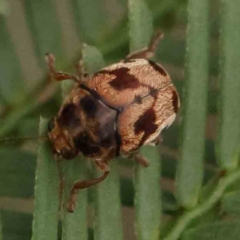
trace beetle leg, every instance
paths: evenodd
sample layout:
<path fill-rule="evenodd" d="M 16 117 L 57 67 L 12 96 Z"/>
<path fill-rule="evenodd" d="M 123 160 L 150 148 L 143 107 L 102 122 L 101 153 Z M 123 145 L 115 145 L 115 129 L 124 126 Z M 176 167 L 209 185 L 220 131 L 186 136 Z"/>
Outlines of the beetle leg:
<path fill-rule="evenodd" d="M 155 53 L 158 45 L 162 39 L 163 38 L 163 34 L 159 29 L 154 36 L 152 38 L 148 46 L 140 50 L 136 51 L 133 52 L 126 56 L 125 60 L 141 58 L 148 59 L 154 56 Z"/>
<path fill-rule="evenodd" d="M 97 161 L 95 162 L 97 165 L 103 172 L 102 176 L 101 176 L 97 178 L 81 181 L 76 181 L 72 187 L 71 190 L 70 194 L 70 198 L 68 202 L 67 209 L 69 212 L 73 212 L 76 204 L 77 194 L 80 189 L 84 189 L 94 185 L 101 182 L 102 181 L 107 177 L 110 171 L 108 164 L 102 161 Z"/>
<path fill-rule="evenodd" d="M 78 76 L 74 74 L 70 74 L 59 71 L 58 72 L 55 68 L 55 59 L 54 55 L 50 53 L 46 53 L 46 55 L 45 59 L 47 63 L 50 73 L 51 78 L 52 78 L 57 81 L 61 81 L 70 79 L 76 81 L 74 82 L 80 83 L 80 80 Z"/>
<path fill-rule="evenodd" d="M 81 61 L 80 59 L 77 65 L 76 63 L 76 67 L 75 65 L 80 81 L 83 83 L 87 82 L 86 81 L 86 77 L 87 79 L 88 75 L 85 71 L 83 63 L 82 59 Z"/>
<path fill-rule="evenodd" d="M 135 161 L 139 164 L 144 167 L 148 167 L 149 165 L 149 163 L 147 159 L 137 152 L 135 152 L 128 156 L 129 158 Z"/>

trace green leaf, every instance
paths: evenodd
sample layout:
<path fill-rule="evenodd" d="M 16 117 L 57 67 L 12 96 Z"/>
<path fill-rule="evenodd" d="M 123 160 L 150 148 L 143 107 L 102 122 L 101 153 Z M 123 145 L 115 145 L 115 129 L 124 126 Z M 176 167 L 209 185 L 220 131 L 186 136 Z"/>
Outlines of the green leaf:
<path fill-rule="evenodd" d="M 58 215 L 59 199 L 59 175 L 56 162 L 53 158 L 52 152 L 48 142 L 40 142 L 39 145 L 36 174 L 35 187 L 34 215 L 33 220 L 33 231 L 32 240 L 36 240 L 47 239 L 56 240 L 57 238 Z M 40 122 L 40 135 L 46 135 L 47 127 L 49 120 L 41 117 Z"/>
<path fill-rule="evenodd" d="M 235 215 L 240 215 L 240 190 L 236 191 L 227 192 L 223 197 L 222 202 L 222 210 L 230 214 Z"/>
<path fill-rule="evenodd" d="M 15 197 L 28 198 L 33 196 L 34 178 L 34 173 L 36 165 L 35 156 L 25 151 L 17 149 L 13 147 L 5 147 L 0 149 L 1 162 L 0 169 L 0 196 L 6 196 Z M 6 182 L 8 183 L 8 187 L 6 189 Z"/>
<path fill-rule="evenodd" d="M 129 25 L 130 47 L 130 51 L 132 52 L 136 50 L 139 50 L 147 46 L 151 37 L 153 34 L 153 28 L 152 17 L 151 13 L 144 0 L 128 0 L 129 21 Z"/>
<path fill-rule="evenodd" d="M 122 240 L 123 238 L 122 222 L 121 215 L 121 206 L 120 189 L 120 185 L 116 159 L 112 159 L 110 165 L 111 170 L 109 176 L 102 182 L 96 186 L 95 191 L 95 196 L 94 200 L 96 201 L 95 206 L 96 213 L 95 216 L 96 217 L 95 224 L 95 233 L 94 235 L 96 240 L 112 240 L 113 236 L 117 240 Z M 99 172 L 98 175 L 99 177 Z"/>
<path fill-rule="evenodd" d="M 207 109 L 208 76 L 208 24 L 209 26 L 208 17 L 209 1 L 205 0 L 201 1 L 195 0 L 190 0 L 188 8 L 188 25 L 187 48 L 187 54 L 186 59 L 187 63 L 186 70 L 187 74 L 186 89 L 185 95 L 183 100 L 184 110 L 181 156 L 177 170 L 176 182 L 177 188 L 177 195 L 180 205 L 186 208 L 192 208 L 197 204 L 203 179 L 204 140 L 206 115 Z"/>
<path fill-rule="evenodd" d="M 18 58 L 16 53 L 6 26 L 6 21 L 3 16 L 0 15 L 0 53 L 1 51 L 0 58 L 1 63 L 0 68 L 1 75 L 0 76 L 0 102 L 4 102 L 7 104 L 16 105 L 20 103 L 23 99 L 26 92 L 24 81 L 24 79 Z"/>
<path fill-rule="evenodd" d="M 230 220 L 226 221 L 218 222 L 198 227 L 186 231 L 181 239 L 184 240 L 193 240 L 191 239 L 198 240 L 211 240 L 215 239 L 220 240 L 227 240 L 225 239 L 232 240 L 238 240 L 240 235 L 240 220 Z"/>
<path fill-rule="evenodd" d="M 222 25 L 221 34 L 221 47 L 222 51 L 221 56 L 221 65 L 220 69 L 221 79 L 221 91 L 219 107 L 220 111 L 218 140 L 217 149 L 217 156 L 220 167 L 227 169 L 235 169 L 238 163 L 238 161 L 233 155 L 239 141 L 240 131 L 240 109 L 239 105 L 240 99 L 240 69 L 238 65 L 240 58 L 240 51 L 239 47 L 240 37 L 240 30 L 238 26 L 240 25 L 240 2 L 237 0 L 227 1 L 229 0 L 221 0 L 221 20 Z"/>
<path fill-rule="evenodd" d="M 105 62 L 102 55 L 96 47 L 87 45 L 88 44 L 84 44 L 83 47 L 82 54 L 84 67 L 86 70 L 86 72 L 92 74 L 98 71 L 105 66 Z"/>
<path fill-rule="evenodd" d="M 70 191 L 73 183 L 77 180 L 84 180 L 88 177 L 87 172 L 86 160 L 82 157 L 77 157 L 69 161 L 66 161 L 61 164 L 64 166 L 64 187 L 63 200 L 64 198 L 62 213 L 62 240 L 75 240 L 77 235 L 79 239 L 84 240 L 88 240 L 87 212 L 87 196 L 88 190 L 86 189 L 80 190 L 77 197 L 76 207 L 73 213 L 67 212 L 66 207 L 67 202 L 69 199 Z"/>
<path fill-rule="evenodd" d="M 57 19 L 56 9 L 54 5 L 52 0 L 44 0 L 40 1 L 36 0 L 24 0 L 25 14 L 32 36 L 36 54 L 40 63 L 42 67 L 47 68 L 44 59 L 45 53 L 50 51 L 54 53 L 57 57 L 57 61 L 59 61 L 60 69 L 64 66 L 63 61 L 64 57 L 64 53 L 61 30 L 58 18 Z"/>
<path fill-rule="evenodd" d="M 161 171 L 160 168 L 160 158 L 158 148 L 145 147 L 140 150 L 142 155 L 148 159 L 150 163 L 149 169 L 144 169 L 140 166 L 136 167 L 135 187 L 136 191 L 135 199 L 136 213 L 136 232 L 139 240 L 158 239 L 159 235 L 159 231 L 161 214 L 161 192 L 159 184 Z M 151 13 L 146 4 L 143 0 L 128 0 L 129 18 L 129 25 L 130 47 L 130 51 L 139 50 L 147 46 L 151 37 L 153 33 L 153 26 Z"/>
<path fill-rule="evenodd" d="M 150 164 L 149 168 L 145 168 L 141 166 L 136 166 L 135 177 L 135 186 L 136 192 L 135 196 L 136 220 L 136 232 L 139 240 L 158 239 L 159 235 L 159 231 L 161 215 L 161 201 L 160 178 L 161 173 L 160 166 L 160 159 L 158 147 L 146 146 L 140 149 L 140 153 L 146 158 L 147 158 Z"/>

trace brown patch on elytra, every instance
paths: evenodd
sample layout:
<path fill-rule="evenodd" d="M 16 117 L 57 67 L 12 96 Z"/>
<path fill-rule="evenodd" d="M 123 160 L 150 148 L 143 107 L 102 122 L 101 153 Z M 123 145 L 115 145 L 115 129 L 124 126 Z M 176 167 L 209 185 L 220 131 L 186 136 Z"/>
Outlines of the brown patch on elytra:
<path fill-rule="evenodd" d="M 136 134 L 138 134 L 142 132 L 144 132 L 144 134 L 139 145 L 140 146 L 144 143 L 147 138 L 157 130 L 158 126 L 155 122 L 156 121 L 156 117 L 155 112 L 153 108 L 149 108 L 143 115 L 142 114 L 139 118 L 135 123 L 134 126 L 135 129 L 134 130 Z"/>
<path fill-rule="evenodd" d="M 173 90 L 172 93 L 172 101 L 175 114 L 176 113 L 178 112 L 179 106 L 179 105 L 178 101 L 179 103 L 178 96 L 175 90 Z"/>
<path fill-rule="evenodd" d="M 149 64 L 158 72 L 162 75 L 165 76 L 167 76 L 167 74 L 165 70 L 158 64 L 150 60 L 149 59 Z"/>
<path fill-rule="evenodd" d="M 108 70 L 103 70 L 98 73 L 104 73 L 116 76 L 115 77 L 115 78 L 110 81 L 109 84 L 110 86 L 119 91 L 126 89 L 137 89 L 140 85 L 140 84 L 137 78 L 133 75 L 129 73 L 130 68 L 121 67 L 121 68 L 110 71 Z"/>

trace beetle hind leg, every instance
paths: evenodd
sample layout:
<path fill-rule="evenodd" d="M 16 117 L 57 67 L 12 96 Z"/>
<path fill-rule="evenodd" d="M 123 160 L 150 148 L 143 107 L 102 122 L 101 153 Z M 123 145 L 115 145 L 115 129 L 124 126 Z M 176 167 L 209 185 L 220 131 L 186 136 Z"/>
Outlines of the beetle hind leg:
<path fill-rule="evenodd" d="M 72 187 L 71 190 L 70 194 L 70 198 L 67 205 L 67 209 L 69 212 L 73 212 L 76 204 L 77 196 L 79 190 L 84 189 L 99 183 L 106 179 L 110 172 L 110 169 L 107 163 L 102 161 L 95 161 L 96 165 L 101 169 L 103 173 L 100 177 L 92 179 L 80 181 L 76 181 Z"/>
<path fill-rule="evenodd" d="M 133 160 L 139 164 L 144 167 L 148 167 L 149 165 L 149 161 L 138 152 L 134 152 L 127 156 L 129 158 L 132 160 Z"/>
<path fill-rule="evenodd" d="M 149 58 L 153 57 L 156 51 L 158 45 L 162 39 L 163 38 L 163 34 L 159 29 L 152 38 L 148 46 L 138 51 L 133 52 L 126 56 L 125 60 L 127 60 L 139 58 L 149 59 Z"/>

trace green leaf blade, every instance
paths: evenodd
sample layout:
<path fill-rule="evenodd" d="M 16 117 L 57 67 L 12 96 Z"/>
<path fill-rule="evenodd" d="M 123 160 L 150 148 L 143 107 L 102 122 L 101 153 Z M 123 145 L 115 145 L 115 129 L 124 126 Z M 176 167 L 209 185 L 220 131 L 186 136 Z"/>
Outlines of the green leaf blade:
<path fill-rule="evenodd" d="M 217 155 L 219 166 L 227 170 L 236 168 L 238 160 L 232 157 L 239 141 L 240 131 L 240 109 L 239 105 L 240 99 L 240 69 L 238 65 L 240 58 L 240 51 L 239 47 L 240 37 L 240 28 L 239 30 L 240 21 L 239 17 L 240 11 L 240 2 L 236 0 L 231 1 L 223 0 L 220 2 L 222 30 L 221 33 L 221 47 L 222 51 L 221 56 L 221 65 L 220 69 L 221 81 L 220 80 L 221 88 L 220 101 L 219 108 L 220 112 L 218 140 L 217 147 Z"/>
<path fill-rule="evenodd" d="M 96 217 L 95 224 L 95 230 L 94 235 L 97 240 L 111 240 L 114 235 L 114 239 L 119 240 L 123 240 L 122 220 L 121 213 L 121 208 L 120 187 L 119 176 L 117 167 L 117 163 L 116 159 L 112 159 L 110 165 L 111 170 L 109 176 L 102 182 L 96 186 L 95 193 L 95 208 L 96 212 L 95 217 Z"/>
<path fill-rule="evenodd" d="M 158 148 L 145 147 L 140 150 L 141 154 L 149 160 L 150 166 L 145 170 L 142 166 L 137 166 L 135 172 L 135 186 L 136 192 L 134 201 L 136 208 L 136 232 L 139 240 L 154 240 L 159 238 L 159 230 L 161 222 L 161 201 L 160 178 L 161 171 L 160 168 L 160 157 Z M 152 15 L 146 4 L 143 0 L 128 0 L 129 18 L 129 25 L 130 47 L 130 52 L 140 50 L 148 45 L 153 33 Z"/>
<path fill-rule="evenodd" d="M 188 10 L 188 25 L 187 48 L 187 54 L 186 58 L 187 64 L 186 70 L 187 74 L 186 91 L 183 101 L 184 109 L 183 127 L 181 157 L 177 170 L 176 182 L 177 188 L 177 197 L 181 206 L 188 208 L 194 207 L 197 203 L 203 179 L 204 140 L 207 106 L 208 72 L 208 16 L 209 2 L 206 0 L 201 1 L 195 0 L 190 0 Z"/>
<path fill-rule="evenodd" d="M 139 50 L 147 46 L 151 37 L 153 34 L 153 29 L 152 16 L 150 11 L 144 0 L 128 0 L 129 23 L 129 27 L 130 47 L 130 51 L 132 52 L 136 50 Z"/>
<path fill-rule="evenodd" d="M 87 212 L 87 199 L 88 191 L 87 189 L 81 190 L 78 194 L 77 198 L 76 207 L 73 213 L 69 213 L 66 209 L 66 205 L 68 201 L 71 188 L 74 181 L 81 179 L 82 180 L 86 180 L 87 176 L 87 171 L 86 160 L 82 157 L 77 157 L 70 161 L 63 163 L 64 167 L 64 187 L 63 200 L 64 198 L 62 213 L 62 240 L 75 240 L 77 235 L 80 240 L 88 240 Z"/>
<path fill-rule="evenodd" d="M 56 161 L 54 161 L 52 152 L 48 143 L 46 142 L 41 142 L 39 145 L 39 149 L 38 153 L 36 174 L 35 191 L 34 211 L 33 228 L 32 240 L 41 240 L 46 239 L 57 240 L 58 213 L 59 201 L 59 174 L 58 174 Z M 48 122 L 48 119 L 42 118 L 40 120 L 40 135 L 46 134 Z"/>
<path fill-rule="evenodd" d="M 160 230 L 159 230 L 161 222 L 161 195 L 160 184 L 161 164 L 159 155 L 159 151 L 157 147 L 147 146 L 141 148 L 140 153 L 149 160 L 150 165 L 146 168 L 140 166 L 136 166 L 135 177 L 135 190 L 136 192 L 134 202 L 136 210 L 136 232 L 139 240 L 149 240 L 147 239 L 155 240 L 159 238 Z"/>

